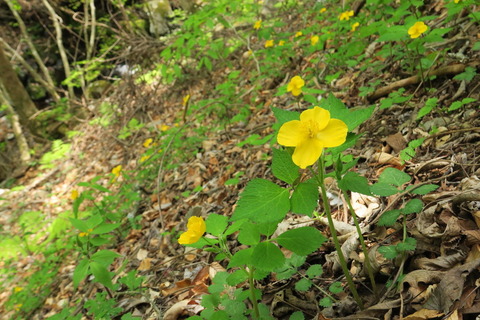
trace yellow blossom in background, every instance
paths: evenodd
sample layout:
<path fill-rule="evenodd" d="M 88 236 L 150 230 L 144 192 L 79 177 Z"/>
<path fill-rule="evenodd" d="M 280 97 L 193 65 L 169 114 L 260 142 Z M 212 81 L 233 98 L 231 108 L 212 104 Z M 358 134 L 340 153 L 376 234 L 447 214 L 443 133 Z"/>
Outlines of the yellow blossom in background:
<path fill-rule="evenodd" d="M 460 1 L 461 0 L 454 0 L 454 3 L 458 4 Z"/>
<path fill-rule="evenodd" d="M 14 304 L 14 308 L 16 311 L 20 311 L 21 307 L 22 309 L 23 304 L 16 304 L 15 306 Z"/>
<path fill-rule="evenodd" d="M 146 139 L 143 143 L 143 147 L 147 148 L 152 144 L 153 140 L 152 138 L 150 138 Z"/>
<path fill-rule="evenodd" d="M 266 48 L 271 47 L 275 46 L 274 45 L 274 40 L 267 40 L 265 43 L 264 47 Z"/>
<path fill-rule="evenodd" d="M 262 20 L 257 20 L 254 25 L 253 28 L 256 30 L 260 29 L 262 24 Z"/>
<path fill-rule="evenodd" d="M 426 31 L 427 31 L 428 27 L 424 22 L 420 21 L 418 22 L 416 22 L 413 26 L 408 29 L 408 33 L 412 39 L 413 39 L 417 38 Z"/>
<path fill-rule="evenodd" d="M 70 197 L 72 200 L 76 200 L 77 199 L 79 195 L 78 190 L 75 189 L 71 191 L 71 193 Z"/>
<path fill-rule="evenodd" d="M 295 37 L 299 37 L 303 35 L 304 34 L 300 31 L 298 31 L 295 35 Z"/>
<path fill-rule="evenodd" d="M 144 155 L 146 156 L 142 156 L 140 160 L 141 164 L 142 163 L 148 160 L 150 157 L 149 155 Z"/>
<path fill-rule="evenodd" d="M 354 15 L 354 11 L 352 10 L 348 11 L 346 11 L 341 13 L 339 16 L 339 20 L 348 20 Z"/>
<path fill-rule="evenodd" d="M 14 292 L 16 293 L 21 291 L 24 289 L 22 287 L 18 287 L 18 286 L 14 288 Z"/>
<path fill-rule="evenodd" d="M 328 10 L 324 7 L 322 8 L 321 8 L 319 12 L 322 13 L 326 12 Z"/>
<path fill-rule="evenodd" d="M 114 167 L 111 172 L 116 176 L 114 177 L 119 177 L 120 175 L 121 169 L 122 171 L 122 165 L 117 165 L 119 166 Z"/>
<path fill-rule="evenodd" d="M 193 216 L 189 218 L 187 225 L 187 231 L 181 234 L 178 240 L 179 245 L 180 244 L 191 244 L 195 243 L 202 237 L 206 230 L 206 226 L 205 222 L 202 217 Z"/>
<path fill-rule="evenodd" d="M 278 46 L 282 46 L 286 43 L 285 42 L 284 40 L 280 40 L 278 44 Z"/>
<path fill-rule="evenodd" d="M 169 126 L 164 124 L 164 125 L 161 126 L 160 129 L 162 132 L 168 131 L 167 130 L 171 127 Z"/>
<path fill-rule="evenodd" d="M 311 41 L 311 45 L 314 46 L 318 43 L 319 39 L 319 37 L 315 35 L 316 36 L 312 36 L 310 39 Z"/>
<path fill-rule="evenodd" d="M 300 116 L 300 120 L 295 120 L 284 123 L 279 130 L 277 140 L 279 144 L 288 147 L 295 147 L 292 159 L 294 163 L 303 169 L 315 163 L 321 155 L 324 148 L 339 146 L 345 142 L 348 130 L 347 125 L 342 121 L 338 119 L 330 119 L 330 111 L 316 106 L 314 108 L 303 111 Z"/>
<path fill-rule="evenodd" d="M 187 95 L 183 97 L 183 101 L 182 102 L 183 106 L 186 106 L 189 100 L 190 100 L 190 96 L 188 93 Z"/>
<path fill-rule="evenodd" d="M 360 22 L 357 22 L 353 23 L 351 27 L 351 31 L 354 32 L 360 24 L 358 23 Z"/>
<path fill-rule="evenodd" d="M 292 92 L 292 95 L 297 96 L 301 94 L 302 90 L 302 88 L 305 84 L 304 80 L 299 76 L 294 76 L 290 81 L 288 85 L 287 86 L 287 92 Z"/>

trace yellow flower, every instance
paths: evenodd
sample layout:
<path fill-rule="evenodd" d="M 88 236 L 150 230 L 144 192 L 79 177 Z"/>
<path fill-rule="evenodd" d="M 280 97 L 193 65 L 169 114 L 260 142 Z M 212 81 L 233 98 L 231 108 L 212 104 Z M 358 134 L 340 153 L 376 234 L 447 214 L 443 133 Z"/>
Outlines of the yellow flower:
<path fill-rule="evenodd" d="M 282 46 L 286 43 L 285 42 L 284 40 L 280 40 L 278 44 L 278 46 Z"/>
<path fill-rule="evenodd" d="M 348 20 L 354 15 L 354 11 L 352 10 L 348 11 L 346 11 L 341 13 L 339 16 L 339 20 Z"/>
<path fill-rule="evenodd" d="M 190 96 L 188 93 L 187 95 L 183 97 L 183 101 L 182 102 L 183 106 L 186 106 L 189 100 L 190 100 Z"/>
<path fill-rule="evenodd" d="M 300 31 L 298 31 L 295 35 L 295 37 L 299 37 L 303 35 L 304 34 Z"/>
<path fill-rule="evenodd" d="M 359 22 L 354 22 L 356 23 L 353 23 L 351 27 L 351 31 L 354 32 L 359 25 L 360 25 Z"/>
<path fill-rule="evenodd" d="M 78 190 L 75 189 L 71 191 L 71 196 L 69 197 L 73 200 L 76 200 L 77 199 L 79 195 Z"/>
<path fill-rule="evenodd" d="M 160 129 L 162 132 L 168 131 L 167 130 L 171 127 L 169 126 L 164 124 L 164 125 L 161 126 Z"/>
<path fill-rule="evenodd" d="M 461 0 L 454 0 L 454 3 L 458 4 L 460 1 Z"/>
<path fill-rule="evenodd" d="M 146 139 L 143 143 L 143 147 L 147 148 L 152 144 L 153 140 L 152 138 L 150 138 Z"/>
<path fill-rule="evenodd" d="M 193 216 L 189 218 L 187 225 L 187 231 L 181 234 L 178 240 L 179 245 L 180 244 L 191 244 L 195 243 L 202 237 L 206 230 L 206 226 L 205 222 L 202 217 Z"/>
<path fill-rule="evenodd" d="M 322 154 L 323 148 L 339 146 L 345 142 L 348 130 L 347 125 L 342 121 L 338 119 L 331 119 L 329 111 L 316 106 L 314 108 L 303 111 L 300 116 L 300 120 L 295 120 L 284 123 L 278 133 L 277 141 L 281 145 L 289 147 L 295 147 L 292 159 L 294 163 L 303 169 L 315 163 Z"/>
<path fill-rule="evenodd" d="M 141 163 L 146 161 L 151 157 L 148 155 L 144 155 L 146 156 L 142 156 L 140 160 Z"/>
<path fill-rule="evenodd" d="M 294 76 L 290 81 L 287 87 L 287 92 L 292 92 L 293 95 L 296 96 L 300 95 L 302 91 L 302 87 L 303 87 L 305 83 L 303 79 L 299 76 Z"/>
<path fill-rule="evenodd" d="M 326 12 L 328 10 L 324 7 L 322 8 L 321 8 L 319 12 L 322 13 Z"/>
<path fill-rule="evenodd" d="M 14 307 L 15 310 L 18 311 L 22 308 L 23 304 L 15 304 Z"/>
<path fill-rule="evenodd" d="M 93 229 L 91 228 L 90 228 L 86 231 L 88 232 L 81 232 L 79 233 L 79 237 L 84 237 L 88 236 L 92 231 L 93 233 Z"/>
<path fill-rule="evenodd" d="M 261 28 L 262 20 L 257 20 L 254 25 L 253 27 L 256 31 L 257 30 Z"/>
<path fill-rule="evenodd" d="M 310 39 L 311 41 L 311 45 L 314 46 L 318 43 L 319 39 L 319 37 L 315 35 L 316 36 L 312 36 Z"/>
<path fill-rule="evenodd" d="M 116 176 L 114 177 L 119 177 L 120 175 L 121 169 L 122 171 L 122 165 L 117 165 L 119 166 L 114 167 L 111 172 Z"/>
<path fill-rule="evenodd" d="M 14 292 L 16 293 L 21 291 L 24 289 L 22 287 L 18 287 L 18 286 L 14 288 Z"/>
<path fill-rule="evenodd" d="M 266 48 L 271 47 L 275 46 L 274 45 L 274 40 L 267 40 L 265 43 L 264 47 Z"/>
<path fill-rule="evenodd" d="M 424 22 L 420 21 L 418 22 L 416 22 L 413 26 L 408 29 L 408 33 L 412 39 L 418 38 L 419 36 L 425 32 L 428 28 L 428 27 Z"/>

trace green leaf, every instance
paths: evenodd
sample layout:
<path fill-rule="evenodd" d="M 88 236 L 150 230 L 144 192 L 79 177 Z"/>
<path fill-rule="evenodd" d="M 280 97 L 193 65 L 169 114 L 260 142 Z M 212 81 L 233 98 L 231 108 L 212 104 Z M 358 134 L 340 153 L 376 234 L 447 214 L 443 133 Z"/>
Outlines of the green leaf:
<path fill-rule="evenodd" d="M 295 285 L 295 289 L 298 291 L 304 291 L 302 292 L 309 290 L 312 285 L 312 281 L 308 279 L 304 278 L 301 278 Z"/>
<path fill-rule="evenodd" d="M 323 298 L 319 301 L 319 305 L 325 308 L 329 307 L 333 305 L 333 302 L 329 297 L 325 297 Z"/>
<path fill-rule="evenodd" d="M 263 179 L 254 179 L 249 182 L 241 194 L 235 210 L 231 219 L 233 221 L 246 218 L 256 222 L 271 222 L 283 219 L 290 208 L 289 193 L 287 189 L 282 188 L 270 181 Z"/>
<path fill-rule="evenodd" d="M 73 226 L 79 230 L 83 232 L 87 232 L 89 228 L 88 224 L 83 220 L 73 218 L 69 218 L 70 221 Z"/>
<path fill-rule="evenodd" d="M 410 199 L 405 205 L 405 206 L 402 210 L 402 212 L 405 214 L 418 213 L 423 209 L 423 202 L 419 199 Z"/>
<path fill-rule="evenodd" d="M 395 168 L 389 167 L 384 170 L 381 174 L 378 180 L 379 183 L 384 183 L 394 185 L 399 187 L 408 182 L 411 180 L 411 177 L 406 173 Z"/>
<path fill-rule="evenodd" d="M 272 172 L 274 176 L 283 181 L 289 184 L 293 184 L 293 183 L 299 176 L 299 170 L 298 166 L 293 163 L 291 154 L 287 151 L 274 148 L 273 149 L 272 168 Z"/>
<path fill-rule="evenodd" d="M 434 184 L 429 184 L 418 187 L 412 190 L 411 193 L 419 195 L 424 195 L 436 190 L 437 188 L 438 190 L 439 186 Z"/>
<path fill-rule="evenodd" d="M 82 280 L 86 278 L 86 277 L 89 273 L 89 260 L 85 259 L 79 262 L 74 271 L 73 276 L 73 282 L 74 288 L 77 288 L 79 284 Z"/>
<path fill-rule="evenodd" d="M 382 196 L 390 196 L 399 193 L 400 191 L 393 186 L 389 184 L 379 182 L 370 186 L 370 188 L 371 192 L 377 195 Z"/>
<path fill-rule="evenodd" d="M 213 213 L 209 214 L 205 222 L 206 224 L 206 232 L 213 235 L 217 237 L 225 231 L 228 225 L 228 217 L 221 215 Z"/>
<path fill-rule="evenodd" d="M 407 33 L 407 31 L 406 27 L 402 25 L 401 26 L 397 26 L 393 25 L 395 26 L 390 26 L 387 28 L 380 28 L 379 30 L 381 33 L 379 37 L 376 41 L 378 42 L 391 41 L 396 41 L 401 40 L 401 39 L 406 37 Z"/>
<path fill-rule="evenodd" d="M 103 234 L 108 233 L 118 228 L 121 225 L 118 223 L 114 224 L 102 223 L 91 232 L 93 234 Z"/>
<path fill-rule="evenodd" d="M 378 252 L 382 254 L 385 258 L 390 259 L 395 259 L 393 258 L 397 257 L 398 253 L 395 246 L 381 246 L 378 250 Z"/>
<path fill-rule="evenodd" d="M 361 176 L 357 173 L 349 171 L 341 179 L 338 184 L 339 188 L 345 191 L 351 191 L 356 192 L 367 195 L 371 195 L 370 186 L 367 179 L 365 177 Z"/>
<path fill-rule="evenodd" d="M 416 118 L 417 120 L 428 114 L 436 107 L 438 102 L 438 98 L 429 98 L 425 103 L 425 104 L 419 111 Z"/>
<path fill-rule="evenodd" d="M 382 226 L 393 226 L 400 215 L 401 214 L 401 210 L 395 209 L 397 210 L 391 210 L 384 212 L 378 221 L 377 225 Z"/>
<path fill-rule="evenodd" d="M 228 285 L 232 286 L 236 286 L 241 283 L 245 282 L 248 278 L 248 274 L 242 269 L 238 269 L 240 270 L 237 270 L 228 276 L 226 282 L 227 280 Z"/>
<path fill-rule="evenodd" d="M 465 68 L 464 72 L 461 73 L 453 77 L 453 79 L 462 81 L 464 80 L 468 82 L 472 80 L 475 76 L 477 74 L 475 68 L 469 66 Z"/>
<path fill-rule="evenodd" d="M 319 276 L 323 274 L 323 269 L 322 265 L 318 264 L 313 264 L 315 265 L 312 265 L 307 269 L 306 274 L 309 278 L 313 278 Z"/>
<path fill-rule="evenodd" d="M 398 252 L 411 251 L 415 250 L 416 246 L 416 239 L 409 237 L 407 237 L 404 242 L 399 243 L 396 245 L 396 249 Z"/>
<path fill-rule="evenodd" d="M 333 294 L 337 294 L 343 291 L 343 287 L 341 283 L 339 282 L 333 282 L 329 287 L 329 291 L 333 293 Z"/>
<path fill-rule="evenodd" d="M 273 240 L 280 244 L 282 246 L 289 250 L 290 250 L 299 255 L 307 255 L 313 252 L 319 248 L 326 240 L 325 236 L 324 236 L 315 228 L 306 226 L 308 227 L 302 227 L 295 229 L 290 230 L 283 233 Z"/>
<path fill-rule="evenodd" d="M 473 46 L 472 49 L 472 50 L 476 51 L 480 50 L 480 41 L 476 41 Z"/>
<path fill-rule="evenodd" d="M 92 273 L 95 277 L 95 281 L 100 283 L 104 285 L 106 287 L 110 289 L 113 289 L 113 285 L 110 273 L 108 271 L 105 266 L 100 263 L 93 261 L 90 264 L 90 266 Z"/>
<path fill-rule="evenodd" d="M 246 223 L 244 224 L 243 224 L 242 228 L 238 234 L 238 240 L 241 244 L 248 245 L 252 246 L 258 244 L 260 241 L 260 233 L 257 226 L 251 223 Z"/>
<path fill-rule="evenodd" d="M 295 189 L 290 199 L 291 205 L 291 212 L 298 214 L 303 214 L 311 217 L 314 210 L 317 208 L 318 204 L 319 194 L 318 187 L 315 183 L 304 182 L 299 184 Z"/>
<path fill-rule="evenodd" d="M 351 131 L 368 119 L 369 119 L 371 115 L 374 110 L 375 106 L 364 108 L 360 108 L 353 110 L 349 109 L 337 98 L 332 94 L 330 94 L 327 99 L 323 99 L 319 102 L 319 106 L 331 112 L 331 118 L 343 120 L 347 126 L 349 131 Z"/>
<path fill-rule="evenodd" d="M 110 265 L 114 260 L 116 258 L 121 256 L 121 255 L 115 252 L 108 250 L 99 250 L 94 254 L 92 255 L 91 260 L 102 264 L 106 266 Z"/>
<path fill-rule="evenodd" d="M 285 258 L 283 254 L 279 248 L 274 244 L 270 242 L 263 242 L 254 247 L 253 253 L 251 257 L 251 264 L 257 268 L 261 270 L 270 271 L 280 267 L 284 264 Z"/>
<path fill-rule="evenodd" d="M 290 316 L 289 320 L 304 320 L 305 318 L 302 312 L 301 311 L 297 311 L 295 312 Z"/>
<path fill-rule="evenodd" d="M 242 267 L 250 263 L 252 259 L 253 247 L 252 247 L 250 248 L 249 248 L 237 251 L 232 257 L 228 265 L 228 269 L 236 267 Z"/>
<path fill-rule="evenodd" d="M 227 278 L 229 277 L 229 273 L 227 272 L 218 272 L 214 277 L 212 281 L 213 283 L 208 287 L 208 291 L 213 294 L 218 293 L 219 293 L 225 290 L 225 286 L 227 285 Z"/>
<path fill-rule="evenodd" d="M 279 108 L 273 107 L 272 109 L 275 116 L 279 125 L 281 125 L 289 121 L 295 120 L 299 120 L 300 114 L 297 112 L 285 110 Z"/>

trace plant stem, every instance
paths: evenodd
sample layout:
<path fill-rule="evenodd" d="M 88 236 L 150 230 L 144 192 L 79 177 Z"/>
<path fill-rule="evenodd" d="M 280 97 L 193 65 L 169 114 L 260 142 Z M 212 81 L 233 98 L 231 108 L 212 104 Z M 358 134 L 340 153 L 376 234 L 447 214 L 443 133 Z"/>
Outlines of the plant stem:
<path fill-rule="evenodd" d="M 364 239 L 358 220 L 355 212 L 352 205 L 350 197 L 349 198 L 348 193 L 343 190 L 342 191 L 342 192 L 347 203 L 349 210 L 354 221 L 361 245 L 365 258 L 365 266 L 367 270 L 370 280 L 374 294 L 377 296 L 377 290 L 376 283 L 374 278 L 373 271 L 370 261 L 368 252 Z"/>
<path fill-rule="evenodd" d="M 247 271 L 248 275 L 249 286 L 250 294 L 250 299 L 252 303 L 255 316 L 256 319 L 260 319 L 260 315 L 258 307 L 258 304 L 255 293 L 254 274 L 254 267 L 250 266 Z"/>
<path fill-rule="evenodd" d="M 325 172 L 324 163 L 324 155 L 323 153 L 319 160 L 319 183 L 321 190 L 322 197 L 324 208 L 328 221 L 330 230 L 335 247 L 338 255 L 339 261 L 351 292 L 355 301 L 361 309 L 365 309 L 360 298 L 350 273 L 348 269 L 346 261 L 341 248 L 331 214 L 330 207 L 328 199 L 324 182 L 324 176 Z"/>

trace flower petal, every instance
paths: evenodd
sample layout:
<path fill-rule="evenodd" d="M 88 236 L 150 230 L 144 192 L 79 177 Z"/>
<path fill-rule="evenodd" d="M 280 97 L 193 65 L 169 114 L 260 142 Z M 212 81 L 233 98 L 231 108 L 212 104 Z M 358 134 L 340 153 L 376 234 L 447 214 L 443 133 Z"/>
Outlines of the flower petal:
<path fill-rule="evenodd" d="M 189 230 L 189 231 L 182 233 L 179 238 L 178 241 L 179 244 L 192 244 L 196 242 L 200 239 L 201 235 L 198 234 Z"/>
<path fill-rule="evenodd" d="M 203 219 L 203 218 L 195 216 L 193 216 L 189 218 L 187 225 L 188 232 L 192 231 L 193 232 L 200 234 L 200 236 L 204 234 L 206 230 L 206 225 L 204 220 Z"/>
<path fill-rule="evenodd" d="M 297 120 L 293 120 L 283 124 L 279 130 L 277 138 L 277 142 L 281 145 L 289 147 L 294 147 L 302 143 L 309 138 L 309 133 L 307 128 L 302 125 L 301 121 Z"/>
<path fill-rule="evenodd" d="M 324 129 L 317 133 L 316 138 L 321 142 L 324 147 L 334 147 L 339 146 L 345 142 L 348 130 L 347 125 L 342 121 L 338 119 L 330 119 L 327 126 Z"/>
<path fill-rule="evenodd" d="M 328 125 L 330 118 L 330 113 L 328 110 L 315 106 L 314 108 L 303 111 L 300 116 L 300 121 L 308 123 L 311 122 L 315 123 L 315 129 L 318 130 L 322 130 Z"/>
<path fill-rule="evenodd" d="M 304 169 L 308 166 L 312 165 L 318 160 L 322 153 L 323 147 L 324 147 L 321 141 L 314 138 L 306 140 L 301 144 L 296 147 L 292 157 L 293 162 L 301 168 Z"/>

